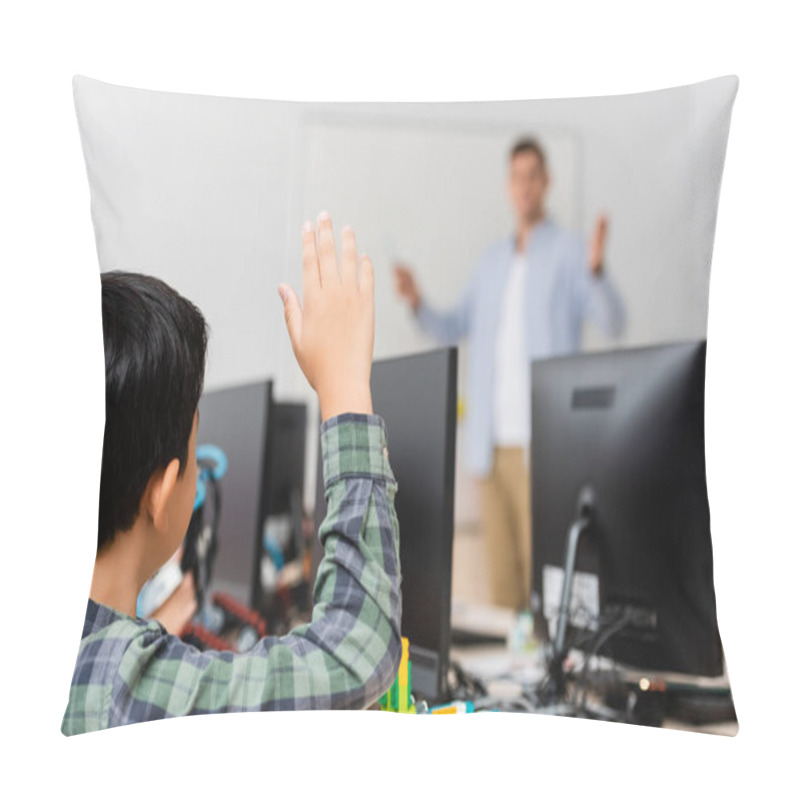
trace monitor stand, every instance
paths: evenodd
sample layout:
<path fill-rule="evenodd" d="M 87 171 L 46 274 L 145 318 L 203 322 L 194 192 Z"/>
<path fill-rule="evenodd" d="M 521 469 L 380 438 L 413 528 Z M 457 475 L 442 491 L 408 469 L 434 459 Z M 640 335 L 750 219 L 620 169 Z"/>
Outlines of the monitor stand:
<path fill-rule="evenodd" d="M 624 716 L 618 712 L 602 705 L 593 704 L 590 708 L 585 702 L 580 705 L 566 701 L 566 678 L 563 665 L 568 653 L 566 646 L 566 633 L 569 620 L 570 607 L 578 549 L 582 536 L 592 523 L 595 503 L 594 490 L 589 486 L 585 486 L 579 493 L 576 516 L 571 525 L 567 537 L 564 562 L 564 577 L 557 617 L 556 635 L 547 658 L 547 674 L 536 691 L 537 713 L 565 716 L 578 716 L 611 721 L 621 721 Z"/>

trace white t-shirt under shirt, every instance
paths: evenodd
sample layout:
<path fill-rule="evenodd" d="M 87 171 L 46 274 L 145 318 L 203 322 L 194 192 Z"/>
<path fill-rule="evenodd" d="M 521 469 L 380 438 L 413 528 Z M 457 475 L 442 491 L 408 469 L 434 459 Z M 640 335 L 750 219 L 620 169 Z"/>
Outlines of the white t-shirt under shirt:
<path fill-rule="evenodd" d="M 494 419 L 494 445 L 502 447 L 528 447 L 530 436 L 530 413 L 528 364 L 525 349 L 525 282 L 526 258 L 524 253 L 515 252 L 504 292 L 495 346 L 495 369 L 493 413 Z"/>

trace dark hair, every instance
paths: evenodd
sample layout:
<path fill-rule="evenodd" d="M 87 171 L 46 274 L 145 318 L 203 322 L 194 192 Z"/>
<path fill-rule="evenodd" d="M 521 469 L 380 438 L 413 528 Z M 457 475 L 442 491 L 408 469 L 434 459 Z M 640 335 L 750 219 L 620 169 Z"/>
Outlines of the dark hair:
<path fill-rule="evenodd" d="M 106 411 L 100 486 L 98 552 L 113 540 L 116 532 L 131 529 L 138 515 L 141 498 L 152 474 L 178 457 L 181 475 L 187 466 L 188 449 L 194 417 L 202 390 L 207 346 L 207 326 L 199 309 L 162 281 L 147 275 L 122 272 L 108 272 L 101 275 L 102 314 L 106 383 Z"/>
<path fill-rule="evenodd" d="M 537 156 L 543 170 L 547 170 L 547 162 L 544 150 L 539 142 L 535 139 L 531 137 L 526 137 L 518 140 L 511 149 L 509 156 L 509 161 L 513 160 L 516 156 L 526 152 L 531 152 Z"/>

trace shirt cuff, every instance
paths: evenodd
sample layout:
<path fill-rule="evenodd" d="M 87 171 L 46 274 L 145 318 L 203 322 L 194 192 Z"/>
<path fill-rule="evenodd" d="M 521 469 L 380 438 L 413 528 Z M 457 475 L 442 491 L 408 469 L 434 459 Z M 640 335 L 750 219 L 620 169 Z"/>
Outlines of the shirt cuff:
<path fill-rule="evenodd" d="M 347 477 L 360 477 L 395 482 L 388 458 L 387 438 L 385 423 L 379 415 L 370 414 L 344 413 L 326 420 L 321 427 L 323 470 L 323 481 L 326 489 L 335 482 Z"/>

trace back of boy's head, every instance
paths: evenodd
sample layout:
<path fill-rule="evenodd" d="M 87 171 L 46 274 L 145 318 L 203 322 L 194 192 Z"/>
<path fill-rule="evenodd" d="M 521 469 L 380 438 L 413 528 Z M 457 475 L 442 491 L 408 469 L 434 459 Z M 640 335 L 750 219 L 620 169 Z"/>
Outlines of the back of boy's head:
<path fill-rule="evenodd" d="M 199 309 L 162 281 L 147 275 L 122 272 L 101 273 L 102 313 L 106 383 L 106 414 L 101 473 L 98 536 L 98 552 L 110 543 L 117 532 L 129 530 L 138 518 L 141 499 L 151 475 L 179 458 L 181 475 L 186 466 L 193 421 L 202 390 L 207 346 L 207 326 Z"/>

